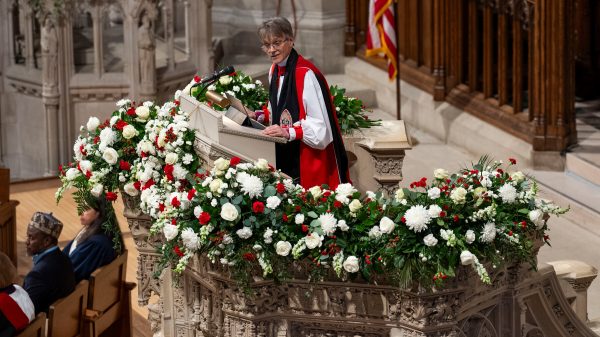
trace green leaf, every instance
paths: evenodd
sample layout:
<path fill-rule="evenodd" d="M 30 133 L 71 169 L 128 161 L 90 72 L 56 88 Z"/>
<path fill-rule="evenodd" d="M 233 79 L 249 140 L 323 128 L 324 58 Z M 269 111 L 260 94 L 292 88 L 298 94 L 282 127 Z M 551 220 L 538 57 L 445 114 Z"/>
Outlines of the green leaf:
<path fill-rule="evenodd" d="M 264 197 L 267 198 L 271 196 L 277 195 L 276 194 L 276 188 L 274 186 L 270 185 L 269 185 L 265 187 L 264 192 Z"/>
<path fill-rule="evenodd" d="M 318 215 L 313 211 L 311 211 L 307 213 L 308 216 L 312 218 L 318 218 Z"/>

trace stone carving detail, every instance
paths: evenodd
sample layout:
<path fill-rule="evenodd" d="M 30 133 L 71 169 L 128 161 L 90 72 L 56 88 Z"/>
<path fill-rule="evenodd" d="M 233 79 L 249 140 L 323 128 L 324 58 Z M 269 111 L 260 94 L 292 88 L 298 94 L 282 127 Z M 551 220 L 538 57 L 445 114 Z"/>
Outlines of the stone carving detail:
<path fill-rule="evenodd" d="M 53 97 L 58 95 L 58 67 L 59 69 L 58 60 L 58 35 L 56 25 L 53 19 L 49 15 L 44 18 L 41 33 L 42 66 L 42 73 L 43 95 L 46 96 Z"/>
<path fill-rule="evenodd" d="M 141 17 L 141 24 L 138 29 L 138 42 L 140 66 L 140 81 L 142 90 L 146 94 L 152 94 L 156 90 L 155 61 L 155 41 L 151 18 L 150 14 L 144 11 Z"/>

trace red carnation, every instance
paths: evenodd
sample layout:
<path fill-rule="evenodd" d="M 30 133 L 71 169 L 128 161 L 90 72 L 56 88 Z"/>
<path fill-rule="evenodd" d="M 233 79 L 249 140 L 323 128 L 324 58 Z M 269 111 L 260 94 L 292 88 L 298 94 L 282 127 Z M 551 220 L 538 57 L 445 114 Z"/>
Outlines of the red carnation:
<path fill-rule="evenodd" d="M 122 160 L 120 160 L 120 169 L 125 171 L 129 171 L 131 168 L 131 164 L 126 161 Z"/>
<path fill-rule="evenodd" d="M 147 189 L 154 185 L 155 183 L 153 179 L 152 178 L 150 179 L 145 183 L 143 188 L 141 189 L 143 190 Z"/>
<path fill-rule="evenodd" d="M 96 136 L 95 138 L 94 136 L 93 143 L 96 144 L 100 141 L 100 137 L 99 136 Z"/>
<path fill-rule="evenodd" d="M 342 203 L 340 201 L 336 200 L 333 205 L 335 209 L 336 208 L 340 208 L 342 207 Z"/>
<path fill-rule="evenodd" d="M 242 256 L 243 259 L 249 261 L 255 261 L 256 259 L 256 255 L 255 257 L 254 253 L 248 252 L 249 253 L 244 253 Z"/>
<path fill-rule="evenodd" d="M 242 160 L 238 157 L 235 156 L 230 159 L 230 166 L 233 167 L 237 166 L 240 162 Z"/>
<path fill-rule="evenodd" d="M 173 197 L 171 201 L 171 205 L 176 208 L 179 208 L 181 204 L 181 202 L 179 201 L 177 197 Z"/>
<path fill-rule="evenodd" d="M 206 212 L 202 212 L 199 217 L 198 219 L 200 224 L 205 225 L 209 222 L 211 218 L 210 214 Z"/>
<path fill-rule="evenodd" d="M 140 190 L 141 188 L 141 182 L 139 181 L 135 181 L 133 185 L 136 190 Z"/>
<path fill-rule="evenodd" d="M 517 160 L 513 158 L 509 158 L 510 163 L 513 165 L 515 165 L 517 161 L 515 161 Z"/>
<path fill-rule="evenodd" d="M 117 129 L 123 131 L 121 130 L 125 129 L 123 128 L 129 124 L 123 120 L 122 121 L 121 119 L 116 122 L 115 126 Z"/>
<path fill-rule="evenodd" d="M 325 191 L 323 194 L 324 197 L 329 197 L 331 194 L 331 192 L 329 191 Z"/>
<path fill-rule="evenodd" d="M 199 82 L 201 81 L 201 77 L 197 75 L 196 74 L 193 78 L 194 82 L 198 83 Z"/>
<path fill-rule="evenodd" d="M 196 191 L 193 187 L 192 189 L 188 191 L 187 198 L 191 201 L 195 195 L 196 193 Z"/>
<path fill-rule="evenodd" d="M 252 208 L 254 213 L 263 213 L 264 211 L 265 206 L 263 202 L 259 201 L 255 201 L 252 206 Z"/>
<path fill-rule="evenodd" d="M 285 192 L 286 190 L 284 184 L 282 183 L 277 183 L 276 188 L 277 192 L 280 194 L 286 193 Z"/>
<path fill-rule="evenodd" d="M 179 247 L 180 246 L 175 245 L 173 249 L 176 254 L 180 257 L 183 257 L 184 255 L 181 251 Z"/>
<path fill-rule="evenodd" d="M 438 216 L 442 218 L 446 216 L 446 212 L 445 211 L 441 211 L 439 214 L 440 215 Z"/>
<path fill-rule="evenodd" d="M 131 107 L 127 109 L 127 115 L 132 116 L 136 116 L 135 108 L 132 105 Z"/>
<path fill-rule="evenodd" d="M 112 192 L 106 192 L 106 200 L 111 201 L 113 201 L 117 200 L 117 196 L 118 197 L 116 193 Z"/>
<path fill-rule="evenodd" d="M 307 225 L 306 224 L 302 224 L 301 227 L 303 233 L 304 231 L 304 233 L 308 232 L 308 228 L 309 229 Z"/>
<path fill-rule="evenodd" d="M 287 221 L 289 220 L 287 214 L 284 213 L 282 216 L 282 220 L 285 222 L 289 222 Z"/>
<path fill-rule="evenodd" d="M 92 174 L 90 171 L 86 171 L 85 175 L 88 180 L 91 178 Z"/>
<path fill-rule="evenodd" d="M 159 206 L 159 211 L 162 212 L 165 210 L 165 207 L 164 203 L 160 203 Z"/>
<path fill-rule="evenodd" d="M 174 166 L 170 164 L 166 164 L 164 167 L 164 172 L 166 176 L 169 181 L 173 181 L 173 174 Z"/>

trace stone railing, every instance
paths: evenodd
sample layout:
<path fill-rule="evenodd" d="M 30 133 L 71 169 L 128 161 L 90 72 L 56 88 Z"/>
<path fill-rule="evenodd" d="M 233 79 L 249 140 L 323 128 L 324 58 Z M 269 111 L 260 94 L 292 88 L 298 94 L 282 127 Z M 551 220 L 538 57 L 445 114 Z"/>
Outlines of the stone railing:
<path fill-rule="evenodd" d="M 382 278 L 376 285 L 360 281 L 344 282 L 331 278 L 317 284 L 306 281 L 307 274 L 303 268 L 291 269 L 292 279 L 282 284 L 257 279 L 249 287 L 251 295 L 239 288 L 227 270 L 218 269 L 203 257 L 195 257 L 182 275 L 175 278 L 170 268 L 158 269 L 159 258 L 154 247 L 160 245 L 161 241 L 148 241 L 151 220 L 137 208 L 136 200 L 127 197 L 125 213 L 139 253 L 138 266 L 138 294 L 140 305 L 148 305 L 153 333 L 155 337 L 190 336 L 282 337 L 301 336 L 353 336 L 412 336 L 435 337 L 522 336 L 529 337 L 596 336 L 578 317 L 565 297 L 553 268 L 547 265 L 541 267 L 539 271 L 531 271 L 528 265 L 510 265 L 492 273 L 492 285 L 483 285 L 471 269 L 461 269 L 457 276 L 446 283 L 444 289 L 401 289 Z M 149 303 L 153 294 L 159 296 L 157 301 Z"/>

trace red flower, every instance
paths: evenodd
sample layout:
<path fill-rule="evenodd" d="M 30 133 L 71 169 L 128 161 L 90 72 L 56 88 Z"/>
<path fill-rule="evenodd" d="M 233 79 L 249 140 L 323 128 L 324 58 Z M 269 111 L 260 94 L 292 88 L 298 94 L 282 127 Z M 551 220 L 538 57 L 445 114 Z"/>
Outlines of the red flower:
<path fill-rule="evenodd" d="M 509 236 L 513 236 L 513 233 L 511 229 L 508 233 Z"/>
<path fill-rule="evenodd" d="M 133 185 L 136 190 L 140 190 L 141 188 L 141 182 L 139 181 L 135 181 Z"/>
<path fill-rule="evenodd" d="M 136 116 L 135 108 L 132 105 L 131 107 L 127 109 L 127 115 L 132 116 Z"/>
<path fill-rule="evenodd" d="M 517 162 L 516 159 L 512 158 L 509 158 L 509 160 L 512 165 L 516 165 Z"/>
<path fill-rule="evenodd" d="M 295 212 L 301 212 L 301 206 L 297 205 L 295 207 Z"/>
<path fill-rule="evenodd" d="M 176 254 L 180 257 L 183 257 L 184 255 L 181 251 L 179 247 L 180 246 L 175 245 L 173 249 Z"/>
<path fill-rule="evenodd" d="M 285 222 L 289 222 L 287 221 L 289 220 L 287 214 L 284 213 L 282 216 L 282 220 Z"/>
<path fill-rule="evenodd" d="M 171 201 L 171 205 L 176 208 L 179 208 L 181 204 L 181 202 L 179 201 L 177 197 L 173 197 Z"/>
<path fill-rule="evenodd" d="M 259 201 L 255 201 L 252 206 L 252 208 L 254 213 L 263 213 L 264 211 L 265 206 L 263 202 Z"/>
<path fill-rule="evenodd" d="M 129 171 L 131 168 L 131 164 L 126 161 L 122 160 L 120 160 L 120 169 L 125 171 Z"/>
<path fill-rule="evenodd" d="M 111 201 L 113 201 L 117 200 L 117 194 L 113 192 L 109 192 L 111 191 L 107 192 L 106 193 L 106 200 Z"/>
<path fill-rule="evenodd" d="M 453 220 L 454 222 L 458 222 L 459 220 L 459 216 L 458 215 L 454 215 Z"/>
<path fill-rule="evenodd" d="M 335 209 L 336 208 L 340 208 L 342 207 L 342 203 L 340 201 L 336 200 L 333 205 Z"/>
<path fill-rule="evenodd" d="M 143 188 L 141 189 L 143 190 L 147 189 L 154 185 L 155 183 L 152 178 L 150 179 L 145 183 Z"/>
<path fill-rule="evenodd" d="M 91 178 L 92 174 L 90 171 L 86 171 L 85 175 L 88 180 Z"/>
<path fill-rule="evenodd" d="M 331 194 L 331 192 L 329 191 L 325 191 L 323 194 L 324 197 L 329 197 Z"/>
<path fill-rule="evenodd" d="M 193 188 L 189 190 L 187 196 L 188 200 L 190 200 L 191 201 L 195 195 L 196 194 L 196 190 Z"/>
<path fill-rule="evenodd" d="M 285 192 L 286 190 L 284 184 L 282 183 L 277 183 L 276 188 L 277 192 L 280 194 L 286 193 Z"/>
<path fill-rule="evenodd" d="M 240 162 L 242 160 L 238 157 L 235 156 L 230 159 L 230 166 L 233 167 L 237 166 Z"/>
<path fill-rule="evenodd" d="M 307 233 L 309 229 L 307 225 L 306 224 L 302 224 L 301 226 L 302 232 L 306 233 L 306 231 Z"/>
<path fill-rule="evenodd" d="M 173 181 L 173 174 L 174 166 L 170 164 L 166 164 L 164 167 L 164 172 L 166 176 L 169 181 Z"/>
<path fill-rule="evenodd" d="M 164 203 L 160 203 L 159 206 L 159 211 L 162 212 L 165 210 L 165 207 Z"/>
<path fill-rule="evenodd" d="M 194 82 L 198 83 L 199 82 L 201 81 L 201 77 L 197 75 L 196 74 L 193 78 Z"/>
<path fill-rule="evenodd" d="M 198 219 L 200 224 L 205 225 L 209 222 L 211 218 L 210 214 L 206 212 L 202 212 L 199 217 Z"/>
<path fill-rule="evenodd" d="M 275 171 L 275 167 L 270 164 L 268 164 L 269 169 L 272 173 L 273 172 Z"/>
<path fill-rule="evenodd" d="M 121 119 L 116 122 L 115 126 L 117 129 L 123 131 L 121 130 L 125 129 L 123 128 L 129 124 L 123 120 L 122 121 Z"/>
<path fill-rule="evenodd" d="M 405 223 L 406 222 L 406 218 L 404 217 L 405 216 L 401 217 L 401 222 Z"/>
<path fill-rule="evenodd" d="M 442 218 L 446 216 L 446 212 L 442 211 L 439 213 L 439 217 L 443 217 Z"/>
<path fill-rule="evenodd" d="M 254 253 L 248 252 L 246 254 L 245 252 L 242 256 L 243 259 L 249 261 L 255 261 L 256 259 L 256 255 L 255 257 Z"/>

